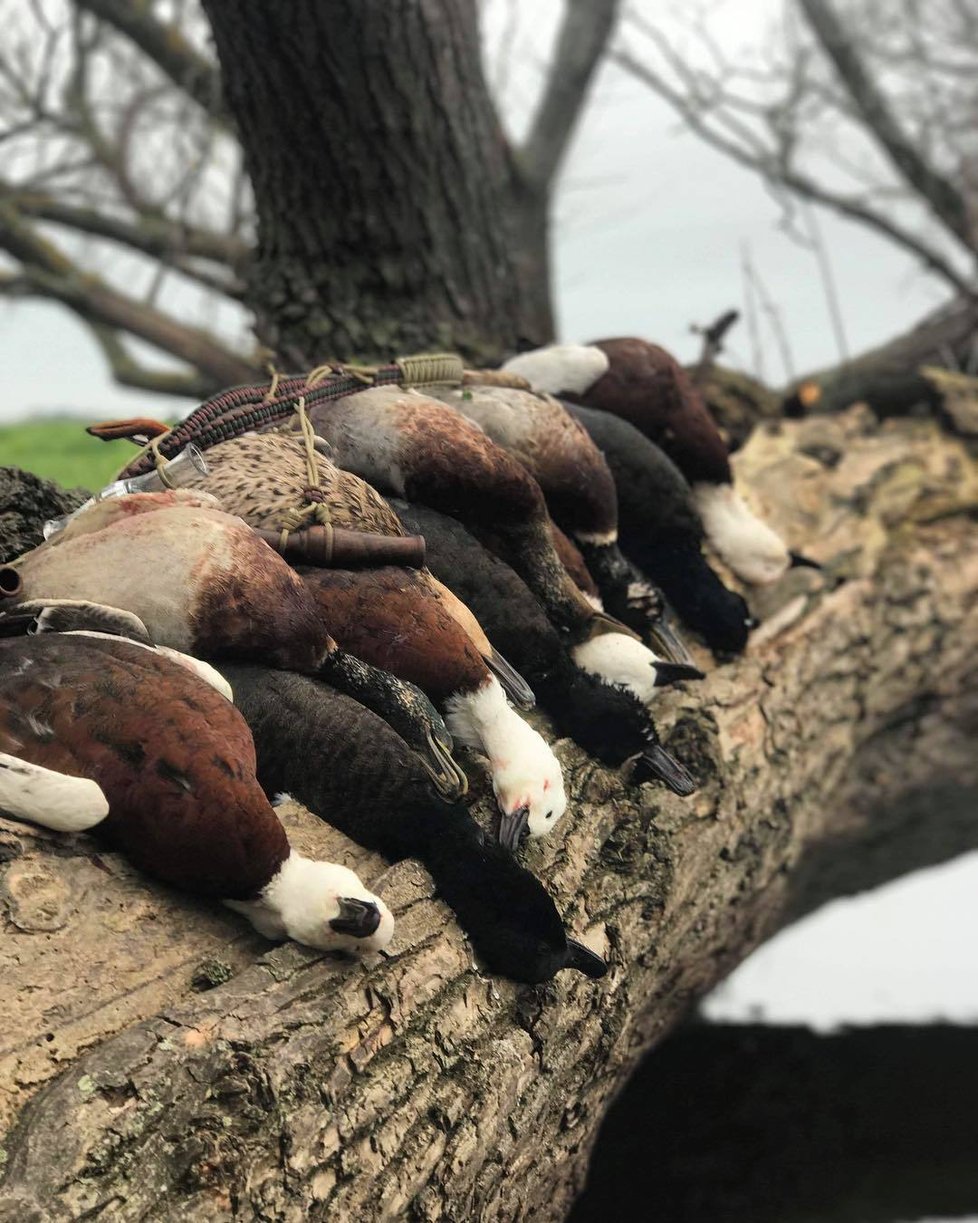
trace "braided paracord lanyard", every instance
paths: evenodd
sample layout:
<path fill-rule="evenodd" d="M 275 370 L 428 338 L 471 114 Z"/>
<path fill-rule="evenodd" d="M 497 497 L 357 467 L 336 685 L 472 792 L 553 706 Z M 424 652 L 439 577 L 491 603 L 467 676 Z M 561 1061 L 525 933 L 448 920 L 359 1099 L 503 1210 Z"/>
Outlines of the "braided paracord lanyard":
<path fill-rule="evenodd" d="M 456 354 L 419 354 L 382 366 L 321 366 L 306 375 L 281 376 L 274 373 L 270 384 L 241 386 L 222 391 L 197 408 L 165 435 L 158 438 L 152 452 L 148 446 L 126 465 L 122 474 L 129 476 L 145 474 L 159 461 L 170 459 L 192 442 L 203 451 L 223 441 L 282 422 L 295 412 L 298 398 L 303 398 L 306 413 L 317 404 L 331 402 L 371 386 L 394 385 L 413 387 L 462 384 L 465 366 Z"/>

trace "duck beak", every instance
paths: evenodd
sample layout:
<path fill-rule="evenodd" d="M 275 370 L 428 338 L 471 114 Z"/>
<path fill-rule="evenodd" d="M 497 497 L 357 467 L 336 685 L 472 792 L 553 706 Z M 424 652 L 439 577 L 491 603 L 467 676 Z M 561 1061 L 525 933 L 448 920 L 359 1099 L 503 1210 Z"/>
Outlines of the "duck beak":
<path fill-rule="evenodd" d="M 535 694 L 521 674 L 500 654 L 491 646 L 491 654 L 483 656 L 488 669 L 493 673 L 515 706 L 524 710 L 532 709 L 536 702 Z"/>
<path fill-rule="evenodd" d="M 340 915 L 330 920 L 329 925 L 335 932 L 350 935 L 356 938 L 367 938 L 374 934 L 380 925 L 381 917 L 380 909 L 375 903 L 356 898 L 340 897 L 338 901 Z"/>
<path fill-rule="evenodd" d="M 9 637 L 27 634 L 33 635 L 36 627 L 36 616 L 32 613 L 0 613 L 0 637 Z"/>
<path fill-rule="evenodd" d="M 788 568 L 810 568 L 818 571 L 822 571 L 823 567 L 820 563 L 797 552 L 789 552 L 790 563 Z"/>
<path fill-rule="evenodd" d="M 567 938 L 567 957 L 564 967 L 582 972 L 590 978 L 595 979 L 603 977 L 608 972 L 608 965 L 604 959 L 573 938 Z"/>
<path fill-rule="evenodd" d="M 703 672 L 694 665 L 663 660 L 657 660 L 654 665 L 656 687 L 667 686 L 686 680 L 700 680 L 705 677 Z"/>
<path fill-rule="evenodd" d="M 636 770 L 636 777 L 640 780 L 645 776 L 650 775 L 660 780 L 673 792 L 680 796 L 687 797 L 697 789 L 696 782 L 686 768 L 659 744 L 651 744 L 640 756 Z"/>
<path fill-rule="evenodd" d="M 498 842 L 511 852 L 515 853 L 528 830 L 529 806 L 524 805 L 509 813 L 502 813 L 499 827 Z"/>
<path fill-rule="evenodd" d="M 458 802 L 468 791 L 468 780 L 466 775 L 451 755 L 451 749 L 438 741 L 429 730 L 426 736 L 429 758 L 420 757 L 423 764 L 440 796 L 449 802 Z"/>

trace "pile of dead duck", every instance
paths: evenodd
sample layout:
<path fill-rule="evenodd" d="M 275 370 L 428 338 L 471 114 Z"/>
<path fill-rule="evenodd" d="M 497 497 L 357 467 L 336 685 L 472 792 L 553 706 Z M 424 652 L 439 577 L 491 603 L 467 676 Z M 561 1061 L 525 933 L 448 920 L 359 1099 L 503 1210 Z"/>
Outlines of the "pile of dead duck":
<path fill-rule="evenodd" d="M 724 582 L 706 550 L 745 583 L 771 583 L 793 562 L 784 544 L 735 491 L 725 444 L 697 389 L 670 355 L 646 341 L 626 339 L 524 352 L 498 371 L 470 371 L 453 355 L 410 358 L 377 368 L 332 366 L 218 394 L 172 429 L 143 418 L 90 427 L 103 440 L 126 438 L 140 446 L 118 480 L 68 518 L 47 525 L 44 543 L 0 569 L 0 813 L 63 833 L 89 833 L 159 881 L 230 905 L 266 936 L 359 955 L 381 951 L 393 937 L 396 915 L 344 865 L 308 859 L 291 847 L 273 802 L 286 792 L 354 840 L 390 859 L 423 861 L 487 971 L 531 984 L 567 968 L 600 978 L 606 962 L 569 935 L 545 885 L 517 860 L 523 839 L 558 835 L 569 801 L 553 746 L 524 716 L 537 699 L 552 728 L 637 785 L 651 781 L 684 798 L 696 789 L 690 770 L 660 743 L 651 712 L 660 686 L 703 678 L 680 637 L 680 622 L 722 659 L 744 650 L 752 623 L 744 598 Z M 484 767 L 498 806 L 497 830 L 489 834 L 469 811 L 462 748 L 469 769 Z"/>

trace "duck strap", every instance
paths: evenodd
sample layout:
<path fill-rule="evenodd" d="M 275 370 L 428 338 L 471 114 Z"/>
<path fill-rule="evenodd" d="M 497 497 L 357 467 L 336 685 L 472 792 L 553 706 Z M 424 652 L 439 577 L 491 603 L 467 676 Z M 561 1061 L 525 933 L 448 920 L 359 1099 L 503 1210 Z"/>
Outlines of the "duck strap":
<path fill-rule="evenodd" d="M 278 550 L 284 554 L 291 535 L 301 527 L 313 523 L 323 528 L 324 540 L 321 548 L 326 559 L 322 563 L 328 564 L 333 552 L 333 530 L 329 508 L 322 490 L 316 443 L 316 434 L 306 411 L 304 395 L 300 395 L 294 405 L 305 450 L 307 484 L 304 491 L 307 499 L 304 505 L 287 512 L 282 516 Z"/>
<path fill-rule="evenodd" d="M 245 385 L 223 390 L 202 404 L 160 439 L 155 454 L 145 450 L 128 462 L 121 475 L 138 476 L 153 469 L 156 454 L 171 459 L 188 444 L 194 443 L 202 450 L 250 431 L 260 431 L 287 420 L 295 411 L 297 398 L 303 397 L 306 411 L 321 403 L 331 402 L 372 386 L 393 385 L 412 387 L 461 383 L 465 371 L 461 359 L 453 354 L 421 354 L 402 358 L 388 365 L 323 365 L 303 375 L 282 375 L 273 371 L 269 384 Z"/>

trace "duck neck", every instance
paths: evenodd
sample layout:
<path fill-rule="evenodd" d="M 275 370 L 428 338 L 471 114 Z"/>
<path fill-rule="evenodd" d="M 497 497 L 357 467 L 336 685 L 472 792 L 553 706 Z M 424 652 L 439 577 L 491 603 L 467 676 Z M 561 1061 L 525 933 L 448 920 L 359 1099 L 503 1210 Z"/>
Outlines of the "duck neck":
<path fill-rule="evenodd" d="M 512 750 L 511 738 L 520 718 L 509 705 L 501 685 L 493 676 L 489 676 L 475 691 L 453 694 L 447 701 L 447 725 L 454 738 L 469 747 L 483 752 L 492 762 L 506 757 Z"/>
<path fill-rule="evenodd" d="M 294 889 L 296 883 L 314 864 L 294 850 L 290 850 L 278 864 L 274 872 L 256 897 L 248 900 L 242 900 L 225 898 L 224 904 L 247 918 L 259 933 L 272 940 L 281 941 L 289 937 L 286 915 L 284 909 L 284 901 Z"/>

